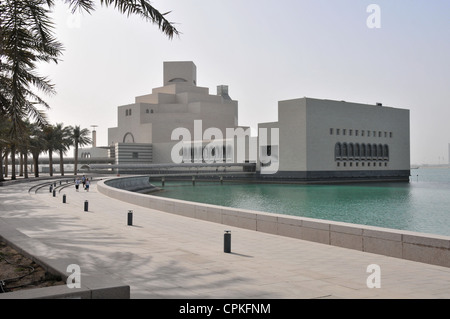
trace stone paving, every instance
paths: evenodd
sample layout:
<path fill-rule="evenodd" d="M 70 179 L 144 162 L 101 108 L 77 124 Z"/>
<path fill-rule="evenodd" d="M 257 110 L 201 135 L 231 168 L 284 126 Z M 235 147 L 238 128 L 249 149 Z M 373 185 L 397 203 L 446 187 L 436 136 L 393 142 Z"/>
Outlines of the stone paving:
<path fill-rule="evenodd" d="M 245 299 L 301 299 L 320 298 L 373 299 L 450 298 L 450 268 L 409 261 L 232 227 L 189 218 L 129 204 L 105 196 L 97 192 L 95 181 L 91 185 L 89 192 L 70 186 L 58 191 L 54 197 L 47 186 L 29 193 L 29 188 L 43 181 L 35 181 L 27 183 L 9 183 L 0 187 L 0 221 L 7 224 L 47 247 L 44 252 L 48 260 L 74 260 L 80 267 L 82 275 L 94 272 L 103 274 L 130 286 L 131 298 L 191 298 L 195 299 L 222 298 Z M 224 230 L 231 230 L 231 253 L 223 253 Z M 133 210 L 133 225 L 127 225 L 128 210 Z M 379 271 L 368 272 L 368 265 L 379 265 Z M 368 288 L 379 282 L 380 287 Z M 87 199 L 88 211 L 83 210 Z M 66 194 L 66 204 L 62 199 Z"/>

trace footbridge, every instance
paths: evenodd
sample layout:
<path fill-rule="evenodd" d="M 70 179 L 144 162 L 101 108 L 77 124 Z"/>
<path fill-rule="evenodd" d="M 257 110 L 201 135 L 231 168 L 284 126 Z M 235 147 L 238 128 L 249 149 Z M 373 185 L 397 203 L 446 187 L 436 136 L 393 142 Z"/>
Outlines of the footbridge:
<path fill-rule="evenodd" d="M 84 171 L 87 173 L 100 173 L 131 174 L 147 174 L 152 176 L 150 177 L 163 177 L 174 176 L 178 177 L 201 176 L 252 176 L 256 174 L 256 163 L 179 163 L 167 163 L 165 164 L 85 164 L 80 167 L 80 172 Z"/>

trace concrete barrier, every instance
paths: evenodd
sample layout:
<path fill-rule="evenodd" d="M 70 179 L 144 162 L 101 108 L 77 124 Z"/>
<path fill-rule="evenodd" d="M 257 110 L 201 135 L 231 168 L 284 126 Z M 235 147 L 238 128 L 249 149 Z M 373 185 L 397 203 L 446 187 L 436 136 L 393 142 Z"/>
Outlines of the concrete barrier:
<path fill-rule="evenodd" d="M 304 240 L 377 254 L 442 266 L 450 267 L 450 237 L 437 235 L 370 226 L 324 220 L 309 218 L 268 213 L 243 209 L 225 207 L 166 198 L 149 195 L 134 193 L 107 185 L 104 181 L 97 182 L 97 188 L 100 193 L 113 198 L 141 206 L 179 215 L 246 229 Z"/>

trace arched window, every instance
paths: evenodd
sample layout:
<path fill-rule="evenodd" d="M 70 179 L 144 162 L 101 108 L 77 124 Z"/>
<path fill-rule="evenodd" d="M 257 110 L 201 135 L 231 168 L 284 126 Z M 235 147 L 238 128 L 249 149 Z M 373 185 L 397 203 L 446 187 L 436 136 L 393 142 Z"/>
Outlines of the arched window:
<path fill-rule="evenodd" d="M 123 139 L 123 143 L 135 143 L 135 140 L 133 134 L 130 132 L 128 132 L 124 135 Z"/>
<path fill-rule="evenodd" d="M 335 144 L 335 160 L 340 160 L 342 155 L 342 149 L 341 142 L 340 144 L 339 142 Z"/>
<path fill-rule="evenodd" d="M 354 147 L 353 143 L 349 143 L 348 146 L 348 157 L 349 159 L 353 159 L 354 155 Z"/>
<path fill-rule="evenodd" d="M 348 156 L 348 148 L 347 143 L 343 143 L 342 146 L 342 159 L 346 160 Z"/>
<path fill-rule="evenodd" d="M 387 144 L 384 145 L 384 149 L 383 153 L 384 159 L 388 161 L 389 159 L 389 148 Z"/>
<path fill-rule="evenodd" d="M 367 144 L 366 149 L 366 159 L 370 160 L 372 155 L 372 151 L 371 146 L 370 144 Z"/>
<path fill-rule="evenodd" d="M 361 144 L 361 148 L 360 155 L 361 159 L 365 159 L 366 157 L 366 146 L 365 144 Z"/>
<path fill-rule="evenodd" d="M 376 159 L 377 157 L 377 146 L 378 145 L 374 144 L 372 146 L 372 159 Z"/>
<path fill-rule="evenodd" d="M 355 159 L 359 160 L 360 158 L 360 144 L 356 143 L 355 145 L 354 154 Z"/>
<path fill-rule="evenodd" d="M 383 146 L 384 145 L 380 144 L 378 146 L 378 159 L 381 160 L 383 159 Z"/>

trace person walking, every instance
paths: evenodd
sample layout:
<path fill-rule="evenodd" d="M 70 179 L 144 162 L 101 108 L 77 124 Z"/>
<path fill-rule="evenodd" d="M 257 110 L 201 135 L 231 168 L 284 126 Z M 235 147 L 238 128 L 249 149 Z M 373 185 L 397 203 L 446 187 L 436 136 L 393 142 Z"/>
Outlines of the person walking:
<path fill-rule="evenodd" d="M 85 185 L 85 189 L 88 193 L 89 191 L 90 182 L 88 178 L 86 178 Z"/>
<path fill-rule="evenodd" d="M 76 178 L 75 182 L 75 186 L 77 193 L 79 190 L 79 186 L 80 182 L 79 178 Z"/>

